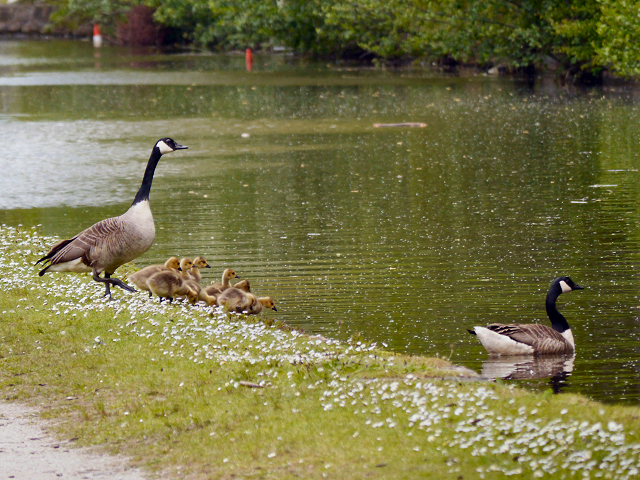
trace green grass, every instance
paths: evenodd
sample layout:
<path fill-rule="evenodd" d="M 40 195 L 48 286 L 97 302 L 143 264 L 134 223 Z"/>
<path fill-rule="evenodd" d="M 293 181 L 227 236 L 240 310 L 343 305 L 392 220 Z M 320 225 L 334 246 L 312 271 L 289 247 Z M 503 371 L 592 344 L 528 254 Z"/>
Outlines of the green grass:
<path fill-rule="evenodd" d="M 219 478 L 501 478 L 505 476 L 582 478 L 585 471 L 593 477 L 626 478 L 634 476 L 640 460 L 640 408 L 604 405 L 577 395 L 536 394 L 492 383 L 456 380 L 459 371 L 442 359 L 394 355 L 358 339 L 346 343 L 310 337 L 275 323 L 272 316 L 252 317 L 228 316 L 202 306 L 162 305 L 143 294 L 130 294 L 117 289 L 111 302 L 102 298 L 103 288 L 86 275 L 56 274 L 39 277 L 33 263 L 55 239 L 39 237 L 34 230 L 21 231 L 3 226 L 0 230 L 0 390 L 5 400 L 26 402 L 40 407 L 43 417 L 54 419 L 56 434 L 79 445 L 102 445 L 108 452 L 128 455 L 132 462 L 164 477 Z M 117 272 L 121 279 L 134 268 L 127 265 Z"/>

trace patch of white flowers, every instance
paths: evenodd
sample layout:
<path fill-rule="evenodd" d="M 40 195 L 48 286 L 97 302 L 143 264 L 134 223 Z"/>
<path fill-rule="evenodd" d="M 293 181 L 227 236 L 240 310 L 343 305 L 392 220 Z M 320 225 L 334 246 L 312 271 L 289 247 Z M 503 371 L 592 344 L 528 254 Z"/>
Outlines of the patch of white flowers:
<path fill-rule="evenodd" d="M 408 434 L 417 438 L 420 434 L 429 442 L 437 441 L 446 430 L 454 430 L 453 439 L 444 441 L 438 449 L 455 465 L 458 461 L 452 455 L 457 454 L 492 458 L 495 464 L 477 468 L 481 478 L 493 472 L 501 472 L 506 475 L 522 475 L 526 478 L 556 475 L 560 472 L 577 472 L 585 478 L 613 478 L 617 479 L 636 478 L 640 469 L 640 443 L 626 443 L 624 426 L 612 421 L 606 423 L 566 418 L 567 411 L 557 418 L 539 418 L 537 408 L 529 411 L 523 406 L 509 414 L 504 413 L 504 401 L 499 399 L 491 388 L 481 384 L 474 386 L 464 393 L 457 382 L 432 383 L 408 375 L 402 380 L 387 381 L 378 379 L 342 382 L 333 379 L 322 394 L 322 404 L 325 410 L 340 408 L 350 409 L 354 415 L 362 416 L 365 424 L 373 428 L 392 428 L 402 424 L 410 428 Z"/>
<path fill-rule="evenodd" d="M 492 464 L 477 468 L 479 479 L 494 474 L 535 478 L 557 475 L 623 479 L 637 477 L 640 466 L 640 444 L 627 442 L 624 426 L 612 421 L 595 422 L 572 418 L 569 409 L 563 409 L 556 418 L 539 418 L 537 409 L 528 409 L 499 399 L 490 385 L 479 383 L 461 388 L 457 382 L 436 383 L 408 375 L 400 379 L 353 380 L 329 370 L 327 379 L 304 385 L 289 383 L 296 396 L 301 389 L 318 390 L 324 410 L 345 409 L 362 419 L 363 428 L 383 429 L 403 427 L 418 444 L 409 449 L 416 454 L 430 445 L 438 449 L 454 473 L 458 461 L 456 455 L 491 459 Z M 275 378 L 278 373 L 269 367 L 275 364 L 316 364 L 318 373 L 324 371 L 319 363 L 335 360 L 348 361 L 351 353 L 366 352 L 376 347 L 360 342 L 349 344 L 332 340 L 311 338 L 294 331 L 276 329 L 259 322 L 247 322 L 243 316 L 225 314 L 217 308 L 177 303 L 160 303 L 144 294 L 131 295 L 117 289 L 113 299 L 102 298 L 103 286 L 91 280 L 88 275 L 49 275 L 39 278 L 32 264 L 58 240 L 3 225 L 0 229 L 0 289 L 5 291 L 17 289 L 42 290 L 41 303 L 31 308 L 49 311 L 56 317 L 81 318 L 94 311 L 113 312 L 114 322 L 110 338 L 98 335 L 86 349 L 104 348 L 126 335 L 134 335 L 158 349 L 158 358 L 181 357 L 208 367 L 213 363 L 242 362 L 265 365 L 263 376 Z M 238 388 L 239 382 L 233 381 L 225 385 Z M 159 316 L 172 319 L 166 322 L 158 320 Z M 267 380 L 261 380 L 259 386 L 269 385 Z M 292 382 L 292 372 L 288 372 L 287 381 Z"/>

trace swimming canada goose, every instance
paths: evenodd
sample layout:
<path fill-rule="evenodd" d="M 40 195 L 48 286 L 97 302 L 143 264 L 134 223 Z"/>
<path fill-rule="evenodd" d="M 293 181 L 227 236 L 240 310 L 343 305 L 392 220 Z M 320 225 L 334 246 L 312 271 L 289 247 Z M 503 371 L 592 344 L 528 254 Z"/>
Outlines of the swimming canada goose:
<path fill-rule="evenodd" d="M 234 270 L 229 268 L 225 269 L 222 275 L 222 282 L 212 282 L 209 286 L 205 288 L 206 292 L 210 295 L 222 293 L 225 290 L 232 287 L 230 280 L 234 278 L 239 278 Z"/>
<path fill-rule="evenodd" d="M 193 261 L 193 265 L 190 270 L 189 274 L 195 281 L 200 282 L 202 277 L 200 270 L 202 268 L 211 268 L 206 259 L 202 256 L 197 256 Z"/>
<path fill-rule="evenodd" d="M 198 292 L 187 282 L 183 278 L 176 270 L 164 270 L 151 275 L 147 281 L 148 289 L 154 294 L 161 298 L 161 302 L 165 297 L 171 303 L 175 297 L 182 296 L 186 297 L 191 303 L 195 303 L 198 297 Z"/>
<path fill-rule="evenodd" d="M 177 257 L 171 257 L 162 265 L 150 265 L 130 275 L 127 280 L 134 284 L 139 290 L 149 291 L 149 297 L 153 296 L 152 295 L 146 282 L 151 275 L 160 271 L 167 270 L 171 270 L 181 271 L 180 262 Z"/>
<path fill-rule="evenodd" d="M 156 167 L 162 155 L 188 148 L 178 144 L 170 138 L 164 138 L 157 141 L 153 148 L 139 189 L 130 208 L 123 215 L 102 220 L 69 239 L 61 241 L 53 246 L 49 253 L 36 262 L 36 265 L 44 261 L 47 266 L 39 272 L 40 277 L 47 272 L 74 272 L 79 273 L 92 272 L 93 280 L 105 284 L 105 296 L 110 295 L 110 286 L 115 285 L 127 291 L 136 291 L 120 280 L 110 277 L 117 268 L 145 253 L 152 246 L 155 236 L 155 227 L 149 204 L 149 195 Z M 104 278 L 98 276 L 104 271 Z"/>
<path fill-rule="evenodd" d="M 222 292 L 217 298 L 218 305 L 223 307 L 226 311 L 249 314 L 257 314 L 261 312 L 264 306 L 277 311 L 274 301 L 269 297 L 262 297 L 258 298 L 254 294 L 245 292 L 235 288 L 229 288 Z"/>
<path fill-rule="evenodd" d="M 552 283 L 546 298 L 546 310 L 553 327 L 537 324 L 491 324 L 486 327 L 477 326 L 467 331 L 477 336 L 488 353 L 502 355 L 542 354 L 563 354 L 575 352 L 575 345 L 572 333 L 568 323 L 565 318 L 556 308 L 556 301 L 560 294 L 582 289 L 583 287 L 574 283 L 570 278 L 565 276 L 555 279 Z"/>

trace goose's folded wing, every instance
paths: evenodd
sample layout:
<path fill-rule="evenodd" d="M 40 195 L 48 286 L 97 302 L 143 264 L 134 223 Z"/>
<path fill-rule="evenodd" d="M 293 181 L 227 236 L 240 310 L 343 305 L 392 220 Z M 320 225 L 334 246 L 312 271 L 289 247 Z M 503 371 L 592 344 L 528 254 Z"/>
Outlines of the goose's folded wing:
<path fill-rule="evenodd" d="M 508 337 L 518 342 L 528 345 L 533 346 L 537 339 L 537 335 L 532 335 L 529 329 L 529 325 L 522 325 L 512 324 L 508 325 L 502 324 L 489 324 L 486 328 L 497 333 Z"/>
<path fill-rule="evenodd" d="M 68 244 L 73 241 L 76 237 L 71 238 L 73 239 L 68 239 L 62 240 L 51 247 L 50 251 L 44 256 L 38 260 L 35 264 L 36 266 L 42 262 L 46 265 L 54 255 Z"/>
<path fill-rule="evenodd" d="M 513 324 L 509 325 L 497 324 L 492 324 L 486 327 L 495 332 L 509 337 L 516 341 L 527 345 L 534 346 L 539 349 L 543 344 L 553 346 L 563 347 L 565 343 L 564 337 L 560 333 L 545 325 L 535 324 Z"/>
<path fill-rule="evenodd" d="M 84 258 L 87 265 L 90 264 L 89 256 L 91 248 L 102 242 L 121 231 L 121 221 L 118 217 L 105 219 L 99 222 L 86 229 L 65 244 L 62 242 L 59 243 L 59 249 L 51 257 L 51 264 L 56 264 L 68 262 L 80 258 Z"/>

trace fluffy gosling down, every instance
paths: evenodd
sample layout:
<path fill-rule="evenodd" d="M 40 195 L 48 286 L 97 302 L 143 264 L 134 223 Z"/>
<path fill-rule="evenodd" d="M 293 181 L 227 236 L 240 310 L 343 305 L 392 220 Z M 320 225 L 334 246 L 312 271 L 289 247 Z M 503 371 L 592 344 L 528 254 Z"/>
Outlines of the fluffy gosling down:
<path fill-rule="evenodd" d="M 177 257 L 172 257 L 166 261 L 164 265 L 152 265 L 132 274 L 129 278 L 139 289 L 149 291 L 149 296 L 156 295 L 162 300 L 168 299 L 170 303 L 175 299 L 186 298 L 189 303 L 194 304 L 201 300 L 208 306 L 221 306 L 227 311 L 248 314 L 260 314 L 265 307 L 277 311 L 274 300 L 270 297 L 258 297 L 251 292 L 250 282 L 246 279 L 240 281 L 232 286 L 230 280 L 238 277 L 234 269 L 227 269 L 223 272 L 222 281 L 211 285 L 205 288 L 199 284 L 199 268 L 211 268 L 204 257 L 199 256 L 192 260 L 186 257 L 178 261 Z"/>
<path fill-rule="evenodd" d="M 198 256 L 192 261 L 188 258 L 183 258 L 181 261 L 181 267 L 184 267 L 181 275 L 183 282 L 190 292 L 195 292 L 195 297 L 187 295 L 178 295 L 178 297 L 186 297 L 189 302 L 193 304 L 200 300 L 209 306 L 216 305 L 216 299 L 215 295 L 208 295 L 200 284 L 198 279 L 201 278 L 199 271 L 199 268 L 210 268 L 204 257 Z"/>
<path fill-rule="evenodd" d="M 575 342 L 569 325 L 566 319 L 556 308 L 556 301 L 560 294 L 585 288 L 573 282 L 568 276 L 557 278 L 553 281 L 546 297 L 546 311 L 552 326 L 536 324 L 491 324 L 485 327 L 477 326 L 467 331 L 476 335 L 489 354 L 498 355 L 515 355 L 532 354 L 536 355 L 553 354 L 569 354 L 575 352 Z"/>
<path fill-rule="evenodd" d="M 244 279 L 234 285 L 233 288 L 234 288 L 245 291 L 246 293 L 251 292 L 250 282 L 246 279 Z"/>
<path fill-rule="evenodd" d="M 197 300 L 199 292 L 194 289 L 192 285 L 185 281 L 183 275 L 193 264 L 192 260 L 187 258 L 183 258 L 180 263 L 181 272 L 174 270 L 168 270 L 160 271 L 150 276 L 147 280 L 147 285 L 150 292 L 158 296 L 161 300 L 166 298 L 171 303 L 175 297 L 180 296 L 187 297 L 192 304 Z"/>
<path fill-rule="evenodd" d="M 217 303 L 227 311 L 232 312 L 250 314 L 258 314 L 262 311 L 264 307 L 277 311 L 275 303 L 271 297 L 256 297 L 255 295 L 236 288 L 228 288 L 217 297 Z"/>
<path fill-rule="evenodd" d="M 180 260 L 176 257 L 171 257 L 162 265 L 150 265 L 134 273 L 127 278 L 127 280 L 135 285 L 139 289 L 145 291 L 149 291 L 149 297 L 153 296 L 152 295 L 147 284 L 147 280 L 154 274 L 160 271 L 171 270 L 180 271 Z"/>
<path fill-rule="evenodd" d="M 46 265 L 39 273 L 40 277 L 47 272 L 69 272 L 82 273 L 91 272 L 93 280 L 105 284 L 105 296 L 110 295 L 110 286 L 114 285 L 128 291 L 136 291 L 121 280 L 110 277 L 118 267 L 133 260 L 147 251 L 155 240 L 155 227 L 149 204 L 149 195 L 155 170 L 162 155 L 186 148 L 168 137 L 157 141 L 153 148 L 139 189 L 130 208 L 120 216 L 101 220 L 70 239 L 63 240 L 54 245 L 48 253 L 37 261 L 36 265 L 42 262 Z M 99 276 L 104 272 L 104 277 Z"/>
<path fill-rule="evenodd" d="M 216 295 L 221 293 L 227 289 L 231 288 L 232 286 L 230 283 L 231 280 L 235 278 L 240 278 L 233 269 L 228 268 L 223 271 L 222 277 L 222 282 L 213 282 L 205 289 L 207 294 L 212 295 Z"/>
<path fill-rule="evenodd" d="M 195 281 L 200 282 L 202 277 L 200 270 L 202 268 L 211 268 L 206 259 L 202 256 L 197 256 L 193 261 L 193 265 L 189 273 L 189 274 Z"/>

